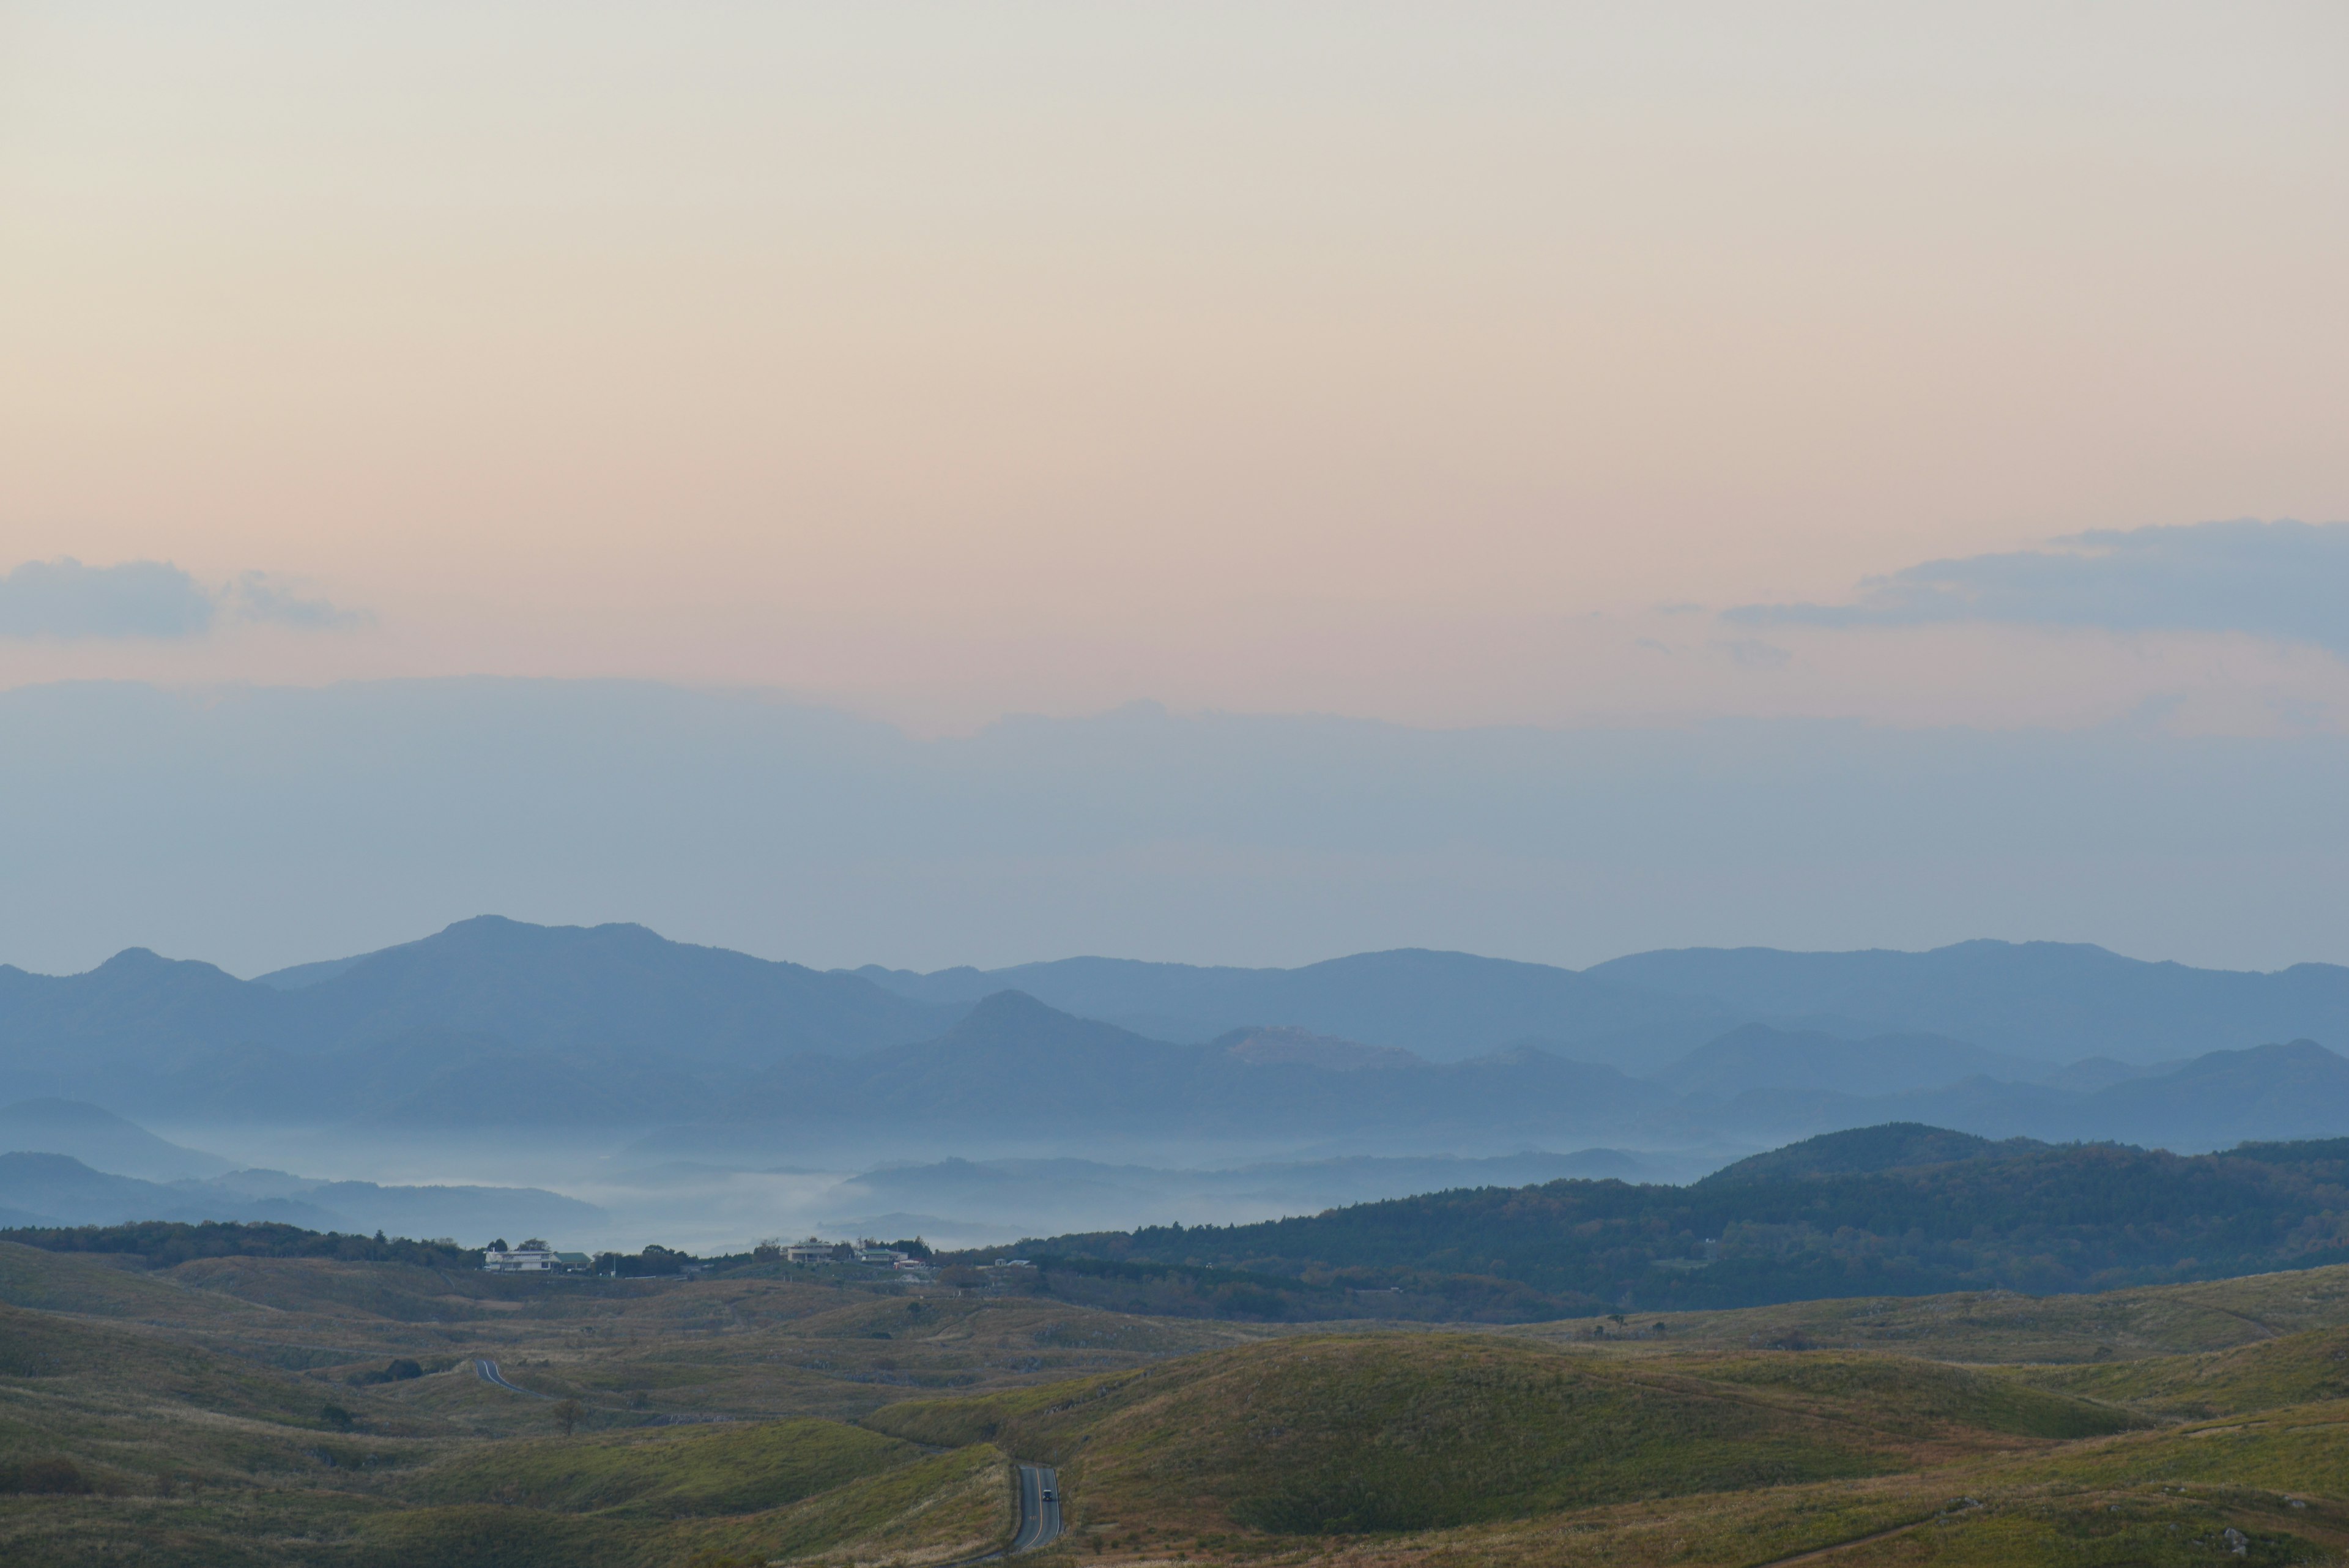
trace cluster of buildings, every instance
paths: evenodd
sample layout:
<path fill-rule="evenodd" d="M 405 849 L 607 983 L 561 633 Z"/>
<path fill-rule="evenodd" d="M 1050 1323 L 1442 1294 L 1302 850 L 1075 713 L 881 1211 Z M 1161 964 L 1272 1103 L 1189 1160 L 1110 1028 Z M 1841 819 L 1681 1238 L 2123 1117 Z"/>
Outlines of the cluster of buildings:
<path fill-rule="evenodd" d="M 753 1249 L 753 1257 L 761 1261 L 780 1261 L 797 1265 L 850 1263 L 891 1268 L 915 1277 L 926 1277 L 931 1266 L 927 1260 L 868 1240 L 855 1243 L 826 1241 L 813 1237 L 789 1244 L 765 1241 Z M 597 1265 L 586 1253 L 554 1251 L 542 1239 L 532 1239 L 512 1248 L 502 1239 L 483 1249 L 483 1271 L 506 1273 L 591 1272 Z M 704 1265 L 691 1263 L 684 1272 L 694 1272 Z M 652 1247 L 647 1253 L 662 1251 Z"/>
<path fill-rule="evenodd" d="M 517 1247 L 509 1247 L 502 1239 L 484 1249 L 482 1266 L 485 1272 L 512 1273 L 569 1272 L 586 1272 L 592 1268 L 592 1261 L 586 1253 L 556 1251 L 543 1240 L 531 1238 Z"/>
<path fill-rule="evenodd" d="M 829 1242 L 812 1236 L 803 1241 L 786 1244 L 763 1243 L 753 1251 L 758 1256 L 775 1255 L 787 1263 L 804 1265 L 832 1262 L 851 1262 L 915 1272 L 927 1270 L 927 1262 L 898 1249 L 882 1246 L 868 1240 L 855 1244 Z"/>

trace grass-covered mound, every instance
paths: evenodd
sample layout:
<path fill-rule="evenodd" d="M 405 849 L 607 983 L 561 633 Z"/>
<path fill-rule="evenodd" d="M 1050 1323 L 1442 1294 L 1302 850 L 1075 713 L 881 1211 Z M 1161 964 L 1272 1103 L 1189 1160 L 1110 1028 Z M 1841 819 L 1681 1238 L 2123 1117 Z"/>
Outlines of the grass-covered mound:
<path fill-rule="evenodd" d="M 2032 1375 L 2039 1386 L 2129 1405 L 2174 1418 L 2196 1418 L 2349 1398 L 2349 1328 L 2326 1328 L 2293 1334 L 2212 1354 L 2154 1357 L 2116 1365 L 2048 1370 Z"/>
<path fill-rule="evenodd" d="M 823 1554 L 854 1562 L 941 1563 L 977 1554 L 1008 1539 L 1014 1522 L 1009 1461 L 985 1445 L 927 1457 L 909 1444 L 827 1422 L 790 1420 L 740 1433 L 663 1433 L 628 1442 L 499 1445 L 493 1457 L 468 1456 L 423 1479 L 419 1490 L 434 1502 L 367 1518 L 347 1557 L 357 1568 L 667 1568 L 682 1563 L 750 1564 Z M 489 1484 L 495 1501 L 455 1501 L 467 1484 Z"/>
<path fill-rule="evenodd" d="M 2144 1418 L 2108 1404 L 2033 1386 L 2012 1375 L 1882 1355 L 1813 1354 L 1692 1358 L 1681 1368 L 1670 1360 L 1660 1365 L 1702 1381 L 1746 1388 L 1811 1413 L 1849 1421 L 1890 1435 L 1927 1438 L 2011 1438 L 2057 1441 L 2107 1435 L 2148 1424 Z"/>
<path fill-rule="evenodd" d="M 14 1397 L 3 1409 L 16 1419 L 36 1418 L 42 1409 L 74 1409 L 85 1423 L 148 1409 L 170 1407 L 315 1429 L 333 1429 L 344 1424 L 322 1413 L 334 1396 L 320 1386 L 245 1361 L 226 1357 L 165 1335 L 134 1328 L 0 1305 L 0 1376 Z"/>
<path fill-rule="evenodd" d="M 953 1561 L 1009 1540 L 1015 1522 L 1011 1464 L 992 1446 L 977 1445 L 919 1459 L 808 1498 L 800 1503 L 727 1527 L 713 1528 L 702 1538 L 715 1553 L 736 1552 L 761 1561 L 813 1556 L 853 1563 Z"/>
<path fill-rule="evenodd" d="M 1824 1361 L 1775 1372 L 1770 1358 L 1690 1358 L 1690 1364 L 1632 1365 L 1489 1339 L 1388 1335 L 1281 1341 L 1210 1355 L 1136 1375 L 1068 1383 L 983 1398 L 897 1405 L 868 1419 L 882 1429 L 932 1443 L 991 1440 L 1023 1458 L 1058 1459 L 1089 1511 L 1108 1517 L 1191 1513 L 1283 1534 L 1420 1530 L 1621 1501 L 1879 1474 L 1902 1466 L 1914 1442 L 1964 1432 L 2037 1438 L 2115 1430 L 2128 1419 L 2077 1399 L 2021 1386 L 1990 1375 L 1912 1363 L 1870 1367 Z"/>
<path fill-rule="evenodd" d="M 643 1519 L 757 1512 L 790 1504 L 845 1483 L 919 1460 L 923 1452 L 910 1443 L 855 1427 L 818 1419 L 797 1419 L 502 1442 L 462 1450 L 416 1476 L 406 1490 L 417 1501 L 431 1504 L 494 1503 L 575 1513 L 605 1512 Z"/>

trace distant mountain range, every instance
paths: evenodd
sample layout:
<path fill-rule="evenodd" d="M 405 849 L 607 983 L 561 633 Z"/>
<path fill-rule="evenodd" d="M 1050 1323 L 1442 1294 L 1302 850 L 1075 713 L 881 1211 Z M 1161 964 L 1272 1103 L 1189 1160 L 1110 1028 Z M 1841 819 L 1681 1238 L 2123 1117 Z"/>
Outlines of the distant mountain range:
<path fill-rule="evenodd" d="M 416 1038 L 465 1036 L 525 1051 L 609 1048 L 665 1060 L 759 1066 L 792 1053 L 853 1051 L 936 1035 L 965 1010 L 925 1005 L 854 977 L 667 940 L 642 927 L 549 928 L 487 917 L 460 922 L 420 941 L 244 981 L 206 964 L 130 949 L 86 974 L 50 978 L 0 965 L 0 1043 L 16 1075 L 89 1075 L 126 1065 L 147 1070 L 212 1064 L 225 1052 L 314 1058 Z"/>
<path fill-rule="evenodd" d="M 1238 1027 L 1281 1023 L 1448 1061 L 1530 1043 L 1583 1059 L 1651 1070 L 1744 1023 L 1761 1023 L 1847 1037 L 1939 1034 L 2013 1058 L 2053 1065 L 2099 1055 L 2142 1064 L 2304 1036 L 2349 1045 L 2349 968 L 2309 963 L 2274 973 L 2217 971 L 2127 959 L 2091 945 L 1977 940 L 1925 952 L 1787 953 L 1766 949 L 1683 950 L 1633 955 L 1581 971 L 1416 950 L 1359 955 L 1291 970 L 1252 970 L 1083 958 L 988 971 L 953 969 L 926 974 L 867 967 L 855 973 L 924 1003 L 968 1003 L 1001 989 L 1019 989 L 1057 1008 L 1168 1040 L 1206 1040 Z"/>
<path fill-rule="evenodd" d="M 1974 940 L 1924 952 L 1794 953 L 1764 949 L 1667 950 L 1635 955 L 1596 965 L 1585 976 L 1609 983 L 1711 1000 L 1727 1011 L 1753 1018 L 1857 1020 L 1885 1033 L 1938 1033 L 2044 1063 L 2103 1055 L 2139 1064 L 2302 1037 L 2349 1047 L 2349 967 L 2309 963 L 2270 973 L 2212 971 L 2127 959 L 2091 945 Z"/>
<path fill-rule="evenodd" d="M 1524 1046 L 1463 1062 L 1343 1056 L 1321 1040 L 1322 1060 L 1257 1054 L 1261 1033 L 1200 1046 L 1173 1045 L 1058 1012 L 1018 992 L 989 996 L 941 1039 L 849 1058 L 804 1058 L 742 1085 L 686 1124 L 644 1140 L 645 1152 L 679 1158 L 715 1148 L 781 1153 L 810 1144 L 812 1127 L 836 1138 L 862 1128 L 1027 1129 L 1037 1142 L 1084 1134 L 1241 1141 L 1288 1138 L 1392 1151 L 1494 1152 L 1587 1142 L 1641 1147 L 1772 1144 L 1821 1131 L 1896 1119 L 1929 1119 L 1982 1136 L 2113 1140 L 2204 1151 L 2251 1138 L 2327 1137 L 2349 1128 L 2349 1061 L 2310 1041 L 2209 1054 L 2178 1065 L 2084 1089 L 1981 1075 L 1988 1053 L 1918 1035 L 1856 1042 L 1748 1026 L 1695 1051 L 1686 1064 L 1645 1079 Z"/>
<path fill-rule="evenodd" d="M 1999 1137 L 2104 1137 L 2208 1149 L 2242 1138 L 2349 1133 L 2344 1063 L 2321 1044 L 2349 1041 L 2349 969 L 2314 965 L 2257 975 L 2137 962 L 2092 947 L 1973 942 L 1925 953 L 1808 954 L 1702 950 L 1639 955 L 1582 971 L 1419 950 L 1365 954 L 1292 970 L 1244 970 L 1081 958 L 996 971 L 818 971 L 665 940 L 642 927 L 547 928 L 484 916 L 403 946 L 247 980 L 134 949 L 82 975 L 49 978 L 0 966 L 0 1096 L 96 1100 L 171 1125 L 351 1125 L 403 1136 L 441 1129 L 630 1129 L 648 1155 L 692 1158 L 714 1138 L 749 1158 L 890 1131 L 946 1153 L 1146 1134 L 1292 1150 L 1491 1155 L 1587 1141 L 1616 1147 L 1758 1146 L 1834 1127 L 1917 1118 Z M 106 1156 L 126 1172 L 155 1151 Z"/>
<path fill-rule="evenodd" d="M 1593 1061 L 1652 1059 L 1659 1049 L 1675 1055 L 1746 1019 L 1702 996 L 1677 996 L 1599 980 L 1569 970 L 1446 952 L 1404 950 L 1342 958 L 1292 970 L 1256 970 L 1082 958 L 985 971 L 965 968 L 924 974 L 867 967 L 854 973 L 906 998 L 934 1005 L 966 1004 L 1009 989 L 1024 992 L 1061 1010 L 1165 1040 L 1200 1042 L 1250 1026 L 1286 1025 L 1363 1043 L 1405 1048 L 1433 1060 L 1458 1060 L 1523 1044 L 1546 1044 Z"/>

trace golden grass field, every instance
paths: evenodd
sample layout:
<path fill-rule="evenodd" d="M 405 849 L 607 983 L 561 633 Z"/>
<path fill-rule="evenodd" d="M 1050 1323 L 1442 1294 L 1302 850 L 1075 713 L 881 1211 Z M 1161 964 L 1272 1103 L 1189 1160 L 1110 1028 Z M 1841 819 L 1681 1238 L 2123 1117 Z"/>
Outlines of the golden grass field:
<path fill-rule="evenodd" d="M 2349 1563 L 2349 1268 L 2052 1300 L 1993 1294 L 1857 1301 L 1488 1330 L 1154 1321 L 1018 1295 L 914 1293 L 783 1277 L 655 1281 L 513 1280 L 384 1264 L 237 1258 L 170 1267 L 0 1243 L 0 1553 L 6 1564 L 352 1564 L 361 1568 L 941 1564 L 988 1550 L 1009 1534 L 1013 1459 L 1058 1464 L 1071 1532 L 1034 1563 L 1340 1564 L 2095 1564 Z M 395 1356 L 417 1361 L 422 1376 L 353 1386 Z M 529 1395 L 481 1381 L 481 1355 Z"/>

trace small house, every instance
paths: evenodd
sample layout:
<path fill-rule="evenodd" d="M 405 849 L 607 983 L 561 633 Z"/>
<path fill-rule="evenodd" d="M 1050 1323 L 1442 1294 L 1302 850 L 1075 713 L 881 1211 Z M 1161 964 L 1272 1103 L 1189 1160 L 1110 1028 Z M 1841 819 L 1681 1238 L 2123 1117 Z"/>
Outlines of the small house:
<path fill-rule="evenodd" d="M 484 1272 L 552 1272 L 563 1266 L 563 1258 L 541 1240 L 532 1239 L 516 1247 L 509 1248 L 494 1245 L 484 1250 Z"/>

